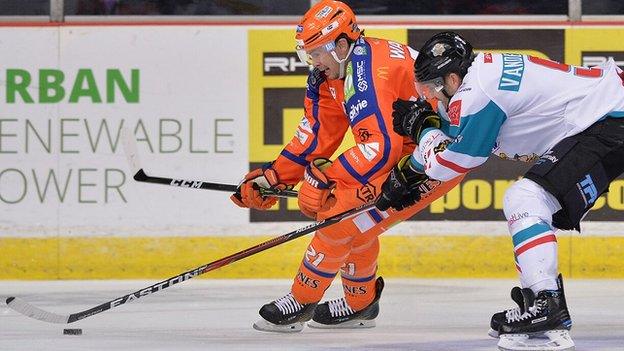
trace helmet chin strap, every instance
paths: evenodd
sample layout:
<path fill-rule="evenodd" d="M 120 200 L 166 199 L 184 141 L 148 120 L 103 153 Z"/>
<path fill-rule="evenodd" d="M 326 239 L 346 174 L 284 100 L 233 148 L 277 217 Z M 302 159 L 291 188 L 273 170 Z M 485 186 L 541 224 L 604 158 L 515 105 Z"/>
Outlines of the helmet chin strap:
<path fill-rule="evenodd" d="M 448 94 L 448 93 L 444 87 L 441 91 L 448 100 L 450 101 L 453 96 L 453 95 Z"/>
<path fill-rule="evenodd" d="M 356 43 L 351 43 L 347 54 L 344 59 L 339 59 L 335 51 L 336 50 L 332 50 L 331 54 L 335 61 L 340 64 L 339 71 L 339 79 L 343 79 L 345 76 L 346 72 L 345 63 L 350 56 L 354 48 L 355 44 Z"/>

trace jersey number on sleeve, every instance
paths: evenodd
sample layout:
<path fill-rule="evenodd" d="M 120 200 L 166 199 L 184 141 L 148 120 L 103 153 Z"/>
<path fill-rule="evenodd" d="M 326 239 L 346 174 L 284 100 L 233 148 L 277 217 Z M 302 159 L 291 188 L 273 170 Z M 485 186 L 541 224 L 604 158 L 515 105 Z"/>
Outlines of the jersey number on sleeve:
<path fill-rule="evenodd" d="M 528 56 L 528 60 L 533 63 L 549 68 L 564 72 L 570 72 L 573 67 L 573 74 L 577 76 L 582 77 L 594 78 L 601 77 L 603 72 L 601 68 L 589 68 L 574 66 L 572 66 L 554 61 L 533 56 Z"/>

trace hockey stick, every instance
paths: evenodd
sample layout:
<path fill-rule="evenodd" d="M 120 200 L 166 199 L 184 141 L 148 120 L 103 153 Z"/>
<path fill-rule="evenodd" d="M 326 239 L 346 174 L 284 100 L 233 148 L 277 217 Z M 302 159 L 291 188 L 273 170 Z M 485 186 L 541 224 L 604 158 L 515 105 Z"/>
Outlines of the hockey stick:
<path fill-rule="evenodd" d="M 296 230 L 261 243 L 228 256 L 185 272 L 129 294 L 122 296 L 89 309 L 68 315 L 62 315 L 46 311 L 30 304 L 24 300 L 14 297 L 7 298 L 6 303 L 10 308 L 19 313 L 31 318 L 50 323 L 69 324 L 122 305 L 165 289 L 169 287 L 230 264 L 237 261 L 276 246 L 295 239 L 320 229 L 334 224 L 374 208 L 374 204 L 365 204 L 360 206 L 306 226 Z"/>
<path fill-rule="evenodd" d="M 196 180 L 189 180 L 169 178 L 150 176 L 146 174 L 144 170 L 141 167 L 132 178 L 139 182 L 153 183 L 188 188 L 211 190 L 234 192 L 238 192 L 238 186 L 232 184 L 214 183 Z M 286 197 L 297 197 L 297 192 L 293 190 L 283 190 L 260 188 L 260 191 L 263 196 Z"/>
<path fill-rule="evenodd" d="M 131 133 L 124 127 L 121 132 L 122 142 L 122 146 L 129 165 L 134 174 L 133 178 L 135 181 L 142 182 L 174 186 L 188 188 L 234 192 L 238 192 L 238 186 L 231 184 L 214 183 L 210 182 L 195 180 L 189 180 L 173 178 L 158 177 L 148 175 L 141 166 L 139 158 L 135 139 Z M 259 188 L 263 196 L 288 197 L 297 197 L 297 192 L 292 190 L 282 190 Z"/>

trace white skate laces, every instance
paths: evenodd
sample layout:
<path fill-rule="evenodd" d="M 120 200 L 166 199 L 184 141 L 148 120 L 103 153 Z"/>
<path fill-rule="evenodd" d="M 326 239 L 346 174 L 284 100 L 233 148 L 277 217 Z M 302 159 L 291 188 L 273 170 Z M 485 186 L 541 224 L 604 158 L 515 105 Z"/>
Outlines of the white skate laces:
<path fill-rule="evenodd" d="M 538 315 L 544 306 L 548 302 L 541 300 L 536 300 L 533 306 L 529 307 L 528 311 L 522 313 L 520 307 L 512 308 L 506 311 L 506 315 L 507 323 L 516 322 L 524 320 Z"/>
<path fill-rule="evenodd" d="M 284 296 L 274 301 L 274 303 L 281 313 L 285 315 L 297 312 L 301 310 L 304 306 L 295 300 L 295 299 L 291 292 Z"/>
<path fill-rule="evenodd" d="M 330 313 L 332 317 L 341 317 L 350 315 L 356 312 L 349 306 L 344 298 L 337 299 L 328 301 L 328 305 Z"/>

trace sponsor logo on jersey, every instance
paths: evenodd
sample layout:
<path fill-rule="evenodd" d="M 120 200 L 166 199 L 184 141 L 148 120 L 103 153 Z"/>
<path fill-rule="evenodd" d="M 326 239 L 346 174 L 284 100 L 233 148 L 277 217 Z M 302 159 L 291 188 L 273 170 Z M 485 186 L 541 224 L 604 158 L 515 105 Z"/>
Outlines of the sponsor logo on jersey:
<path fill-rule="evenodd" d="M 468 92 L 472 90 L 472 88 L 470 87 L 466 87 L 462 85 L 458 90 L 456 94 L 458 94 L 464 92 Z"/>
<path fill-rule="evenodd" d="M 368 88 L 368 83 L 365 78 L 365 62 L 363 61 L 357 61 L 356 65 L 357 87 L 360 92 L 365 92 Z"/>
<path fill-rule="evenodd" d="M 263 53 L 263 75 L 267 76 L 280 75 L 309 75 L 310 69 L 308 65 L 300 61 L 296 53 L 282 52 L 278 52 L 274 53 Z"/>
<path fill-rule="evenodd" d="M 389 49 L 389 54 L 390 58 L 405 59 L 405 53 L 402 45 L 398 43 L 390 41 L 388 41 Z"/>
<path fill-rule="evenodd" d="M 366 185 L 358 189 L 356 194 L 357 198 L 361 200 L 363 203 L 367 203 L 371 202 L 376 199 L 377 195 L 375 187 L 369 183 L 366 184 Z M 354 273 L 349 273 L 352 274 Z"/>
<path fill-rule="evenodd" d="M 378 155 L 379 151 L 379 144 L 378 142 L 374 142 L 372 143 L 364 143 L 366 144 L 358 143 L 357 145 L 360 150 L 364 156 L 368 161 L 371 161 Z"/>
<path fill-rule="evenodd" d="M 582 66 L 588 67 L 592 67 L 604 64 L 610 59 L 613 59 L 620 68 L 624 69 L 624 51 L 582 51 Z"/>
<path fill-rule="evenodd" d="M 519 90 L 523 75 L 523 72 L 525 67 L 523 55 L 517 54 L 506 53 L 502 54 L 503 64 L 503 69 L 498 88 L 499 90 L 512 91 L 517 92 Z"/>
<path fill-rule="evenodd" d="M 367 129 L 363 128 L 359 128 L 358 131 L 358 135 L 360 142 L 362 142 L 364 143 L 368 141 L 371 135 L 370 131 Z"/>
<path fill-rule="evenodd" d="M 459 126 L 460 124 L 461 110 L 461 106 L 462 100 L 457 100 L 455 101 L 454 101 L 449 105 L 448 112 L 449 121 L 451 126 Z"/>
<path fill-rule="evenodd" d="M 359 157 L 352 147 L 348 152 L 349 156 L 353 159 L 356 164 L 359 165 L 361 163 Z"/>
<path fill-rule="evenodd" d="M 305 144 L 309 136 L 305 133 L 298 129 L 295 131 L 295 135 L 302 145 L 306 145 Z"/>
<path fill-rule="evenodd" d="M 492 54 L 490 53 L 484 53 L 484 63 L 492 63 Z"/>
<path fill-rule="evenodd" d="M 353 83 L 353 72 L 352 61 L 347 64 L 345 75 L 344 88 L 344 101 L 347 102 L 355 95 L 355 89 Z"/>
<path fill-rule="evenodd" d="M 352 122 L 358 115 L 359 115 L 361 111 L 368 107 L 368 101 L 366 100 L 360 100 L 358 99 L 356 103 L 355 103 L 350 106 L 349 117 Z"/>
<path fill-rule="evenodd" d="M 313 133 L 309 120 L 304 116 L 301 120 L 299 126 L 302 130 L 311 133 Z"/>
<path fill-rule="evenodd" d="M 358 56 L 362 56 L 367 54 L 367 51 L 365 47 L 363 46 L 356 46 L 353 51 L 353 54 Z"/>

